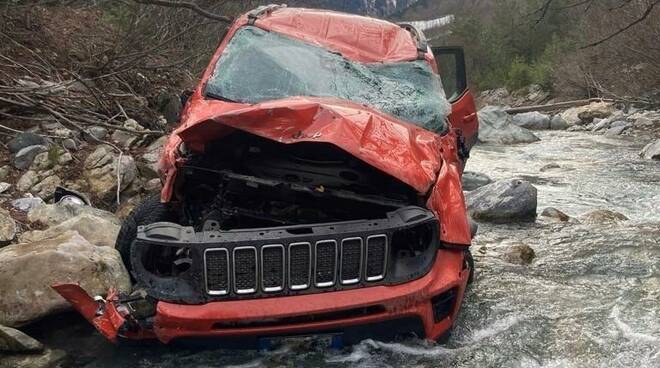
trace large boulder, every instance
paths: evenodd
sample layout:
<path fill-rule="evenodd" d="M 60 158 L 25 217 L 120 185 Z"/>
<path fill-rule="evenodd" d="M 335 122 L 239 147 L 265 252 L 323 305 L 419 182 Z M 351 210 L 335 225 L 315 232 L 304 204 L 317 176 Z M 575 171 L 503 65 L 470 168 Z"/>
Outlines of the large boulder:
<path fill-rule="evenodd" d="M 75 231 L 68 231 L 56 237 L 25 244 L 14 244 L 0 249 L 0 318 L 0 324 L 13 327 L 32 322 L 50 314 L 68 309 L 70 304 L 50 287 L 56 283 L 78 283 L 92 295 L 105 294 L 109 288 L 114 287 L 123 292 L 128 292 L 131 287 L 129 276 L 117 251 L 110 247 L 97 247 L 86 240 Z"/>
<path fill-rule="evenodd" d="M 640 153 L 640 157 L 647 159 L 660 160 L 660 139 L 656 139 L 656 140 L 648 144 L 644 147 Z"/>
<path fill-rule="evenodd" d="M 466 202 L 470 216 L 476 220 L 505 223 L 503 222 L 532 221 L 536 218 L 537 200 L 537 190 L 533 185 L 526 181 L 516 179 L 498 181 L 479 188 L 466 194 Z"/>
<path fill-rule="evenodd" d="M 54 237 L 64 232 L 72 230 L 77 232 L 93 245 L 102 246 L 114 247 L 115 242 L 120 228 L 120 225 L 106 217 L 101 217 L 86 213 L 83 214 L 69 219 L 59 224 L 44 230 L 35 230 L 23 233 L 19 237 L 20 243 L 28 243 Z"/>
<path fill-rule="evenodd" d="M 492 106 L 486 106 L 478 112 L 480 125 L 479 134 L 479 140 L 486 143 L 505 144 L 529 143 L 541 140 L 530 131 L 514 124 L 511 117 L 502 107 Z"/>
<path fill-rule="evenodd" d="M 566 130 L 569 126 L 569 124 L 564 119 L 561 115 L 557 114 L 552 117 L 550 121 L 550 129 L 553 130 Z"/>
<path fill-rule="evenodd" d="M 29 222 L 39 222 L 48 226 L 54 226 L 77 217 L 87 215 L 100 218 L 106 223 L 110 223 L 118 226 L 122 224 L 112 213 L 86 205 L 79 205 L 74 203 L 61 201 L 55 204 L 49 204 L 41 203 L 29 209 L 28 218 Z"/>
<path fill-rule="evenodd" d="M 512 119 L 513 123 L 519 126 L 527 129 L 536 130 L 543 130 L 550 129 L 550 118 L 548 115 L 535 111 L 527 112 L 514 115 Z"/>
<path fill-rule="evenodd" d="M 121 155 L 121 161 L 118 153 L 112 147 L 105 145 L 100 145 L 85 159 L 83 176 L 88 182 L 90 192 L 98 196 L 106 198 L 110 198 L 114 197 L 118 182 L 117 177 L 117 170 L 119 167 L 120 187 L 120 192 L 125 189 L 137 178 L 137 169 L 134 159 L 128 155 Z"/>
<path fill-rule="evenodd" d="M 465 171 L 462 176 L 462 186 L 464 191 L 471 191 L 483 186 L 491 183 L 493 181 L 489 177 L 484 174 L 475 172 Z"/>

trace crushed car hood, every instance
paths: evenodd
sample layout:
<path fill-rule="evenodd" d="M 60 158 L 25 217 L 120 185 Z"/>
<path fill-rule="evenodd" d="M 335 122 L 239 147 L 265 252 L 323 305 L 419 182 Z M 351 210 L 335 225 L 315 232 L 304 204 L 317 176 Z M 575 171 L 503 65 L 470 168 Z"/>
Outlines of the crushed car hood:
<path fill-rule="evenodd" d="M 441 166 L 441 136 L 409 123 L 404 122 L 370 108 L 344 100 L 328 98 L 294 97 L 251 105 L 212 100 L 199 99 L 186 111 L 183 124 L 175 131 L 181 140 L 191 147 L 200 147 L 237 129 L 282 143 L 289 144 L 300 142 L 322 142 L 335 145 L 372 166 L 394 177 L 416 189 L 420 193 L 426 193 L 435 182 L 437 174 Z"/>

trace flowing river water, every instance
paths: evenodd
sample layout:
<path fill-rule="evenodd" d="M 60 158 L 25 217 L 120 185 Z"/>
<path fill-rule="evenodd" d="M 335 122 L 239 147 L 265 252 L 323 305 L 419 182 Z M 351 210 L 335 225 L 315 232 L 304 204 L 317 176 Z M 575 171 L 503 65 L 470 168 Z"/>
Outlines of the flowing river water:
<path fill-rule="evenodd" d="M 567 223 L 538 220 L 534 223 L 509 225 L 481 224 L 472 248 L 476 263 L 476 278 L 466 295 L 461 313 L 449 343 L 441 345 L 415 339 L 392 343 L 367 340 L 355 346 L 337 350 L 322 347 L 312 341 L 283 346 L 273 351 L 192 350 L 156 345 L 113 347 L 73 315 L 54 318 L 41 338 L 50 346 L 67 350 L 78 367 L 209 367 L 226 366 L 249 367 L 635 367 L 660 367 L 660 162 L 638 158 L 643 142 L 624 137 L 611 138 L 588 133 L 562 132 L 540 132 L 541 141 L 533 144 L 508 146 L 476 146 L 466 170 L 482 172 L 495 179 L 520 178 L 532 182 L 538 189 L 539 214 L 545 207 L 552 206 L 574 217 L 595 209 L 609 209 L 626 214 L 628 221 L 605 224 L 585 224 L 572 220 Z M 535 250 L 537 256 L 529 266 L 515 265 L 504 261 L 502 256 L 508 245 L 525 243 Z M 558 163 L 559 168 L 540 172 L 540 168 L 549 163 Z"/>

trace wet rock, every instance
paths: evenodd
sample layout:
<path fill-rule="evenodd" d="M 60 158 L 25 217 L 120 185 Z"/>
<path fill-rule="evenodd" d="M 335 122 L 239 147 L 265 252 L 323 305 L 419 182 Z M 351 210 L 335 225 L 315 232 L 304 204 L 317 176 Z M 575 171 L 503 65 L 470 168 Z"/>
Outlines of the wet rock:
<path fill-rule="evenodd" d="M 64 351 L 55 349 L 47 349 L 41 353 L 37 354 L 32 353 L 28 354 L 11 355 L 2 357 L 0 359 L 0 368 L 57 368 L 62 367 L 62 363 L 66 360 L 66 354 Z"/>
<path fill-rule="evenodd" d="M 505 260 L 510 263 L 522 265 L 526 265 L 530 264 L 535 257 L 535 251 L 530 246 L 523 244 L 519 244 L 511 246 L 507 249 L 504 255 Z"/>
<path fill-rule="evenodd" d="M 613 104 L 605 102 L 594 102 L 588 105 L 587 105 L 570 108 L 561 113 L 560 116 L 570 125 L 591 123 L 595 117 L 605 118 L 611 115 L 615 110 Z M 581 120 L 580 113 L 582 117 L 587 120 Z"/>
<path fill-rule="evenodd" d="M 109 288 L 115 287 L 124 292 L 128 292 L 131 286 L 128 274 L 117 251 L 111 247 L 99 247 L 92 244 L 74 231 L 68 231 L 56 237 L 25 244 L 14 244 L 0 249 L 0 291 L 0 323 L 12 327 L 23 325 L 53 313 L 68 309 L 71 306 L 50 287 L 55 283 L 75 282 L 79 284 L 92 295 L 100 295 L 106 293 Z"/>
<path fill-rule="evenodd" d="M 465 171 L 462 176 L 462 184 L 463 190 L 467 191 L 471 191 L 483 186 L 491 183 L 493 181 L 489 177 L 484 174 L 470 171 Z"/>
<path fill-rule="evenodd" d="M 647 159 L 660 160 L 660 139 L 655 140 L 655 141 L 648 144 L 642 149 L 640 153 L 640 157 Z"/>
<path fill-rule="evenodd" d="M 28 168 L 32 163 L 35 157 L 40 153 L 47 151 L 47 147 L 43 145 L 34 145 L 23 148 L 15 154 L 12 158 L 12 165 L 19 170 L 23 170 Z"/>
<path fill-rule="evenodd" d="M 97 143 L 99 139 L 100 140 L 104 140 L 107 136 L 108 135 L 108 131 L 106 128 L 98 126 L 92 126 L 87 129 L 88 134 L 92 136 L 85 135 L 85 140 L 89 141 L 90 142 Z"/>
<path fill-rule="evenodd" d="M 513 124 L 511 116 L 506 113 L 503 108 L 495 106 L 487 106 L 480 110 L 478 114 L 480 123 L 479 140 L 486 143 L 505 144 L 529 143 L 541 140 L 530 131 Z"/>
<path fill-rule="evenodd" d="M 96 150 L 89 155 L 85 161 L 83 176 L 87 180 L 91 192 L 101 197 L 113 197 L 117 188 L 117 168 L 119 168 L 121 182 L 120 191 L 125 189 L 137 178 L 137 168 L 134 159 L 130 156 L 123 154 L 120 161 L 118 153 L 112 148 L 106 145 L 100 145 Z"/>
<path fill-rule="evenodd" d="M 12 241 L 15 237 L 17 232 L 17 228 L 16 223 L 13 219 L 8 212 L 3 209 L 0 209 L 0 246 L 5 245 Z"/>
<path fill-rule="evenodd" d="M 554 169 L 558 169 L 562 167 L 559 164 L 555 163 L 551 163 L 545 165 L 538 170 L 541 172 L 545 172 Z"/>
<path fill-rule="evenodd" d="M 28 219 L 31 223 L 37 221 L 49 226 L 54 226 L 73 218 L 88 214 L 89 215 L 103 219 L 103 220 L 119 226 L 121 225 L 120 221 L 111 213 L 100 209 L 89 206 L 76 204 L 69 202 L 60 202 L 53 204 L 43 204 L 30 209 L 28 213 Z"/>
<path fill-rule="evenodd" d="M 550 123 L 550 129 L 553 130 L 563 130 L 568 129 L 569 125 L 564 119 L 561 115 L 555 115 L 551 118 Z"/>
<path fill-rule="evenodd" d="M 16 184 L 16 189 L 20 192 L 27 192 L 35 185 L 39 182 L 39 175 L 33 170 L 28 171 L 20 177 Z"/>
<path fill-rule="evenodd" d="M 550 118 L 548 115 L 535 111 L 531 112 L 527 112 L 514 115 L 512 119 L 513 123 L 521 127 L 533 130 L 543 130 L 550 129 Z"/>
<path fill-rule="evenodd" d="M 18 330 L 6 326 L 0 325 L 0 352 L 10 353 L 31 352 L 40 352 L 44 350 L 43 345 L 38 341 Z"/>
<path fill-rule="evenodd" d="M 591 130 L 594 131 L 599 131 L 607 129 L 609 129 L 611 122 L 611 120 L 607 119 L 601 119 L 601 120 L 594 124 L 594 125 Z"/>
<path fill-rule="evenodd" d="M 14 154 L 27 147 L 34 146 L 44 146 L 48 144 L 45 138 L 36 134 L 28 132 L 19 133 L 19 134 L 8 142 L 7 147 L 10 153 Z"/>
<path fill-rule="evenodd" d="M 525 181 L 515 179 L 498 181 L 479 188 L 466 194 L 466 202 L 470 216 L 476 220 L 496 222 L 505 222 L 532 221 L 536 218 L 537 198 L 537 189 L 527 181 Z"/>
<path fill-rule="evenodd" d="M 0 194 L 1 194 L 5 192 L 11 188 L 11 184 L 4 182 L 0 182 Z"/>
<path fill-rule="evenodd" d="M 625 124 L 621 125 L 616 125 L 615 127 L 613 123 L 611 126 L 605 133 L 606 136 L 615 136 L 620 135 L 629 128 L 630 128 L 631 124 L 624 122 L 620 122 Z"/>
<path fill-rule="evenodd" d="M 541 214 L 542 217 L 544 217 L 557 220 L 562 222 L 566 222 L 570 220 L 570 217 L 566 214 L 559 210 L 553 207 L 546 207 Z"/>
<path fill-rule="evenodd" d="M 624 221 L 629 219 L 626 216 L 618 212 L 613 211 L 604 209 L 600 209 L 588 212 L 579 216 L 579 221 L 587 223 L 610 223 Z"/>
<path fill-rule="evenodd" d="M 103 246 L 114 247 L 117 236 L 120 226 L 114 218 L 96 216 L 88 213 L 84 213 L 80 215 L 69 219 L 45 230 L 35 230 L 24 233 L 19 236 L 20 243 L 28 243 L 54 237 L 67 231 L 76 231 L 88 241 L 97 246 Z"/>
<path fill-rule="evenodd" d="M 38 207 L 44 204 L 43 200 L 41 198 L 28 197 L 16 199 L 11 202 L 12 207 L 23 212 L 27 212 L 34 208 Z"/>

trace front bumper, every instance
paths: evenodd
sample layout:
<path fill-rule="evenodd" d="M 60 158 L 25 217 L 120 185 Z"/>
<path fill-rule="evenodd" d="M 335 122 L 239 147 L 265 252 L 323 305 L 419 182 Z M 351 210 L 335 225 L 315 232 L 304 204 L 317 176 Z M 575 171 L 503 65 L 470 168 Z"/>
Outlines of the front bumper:
<path fill-rule="evenodd" d="M 195 338 L 226 338 L 233 339 L 301 335 L 319 333 L 351 333 L 364 330 L 359 327 L 366 327 L 389 321 L 411 321 L 410 332 L 423 333 L 424 337 L 435 340 L 442 336 L 451 328 L 461 305 L 470 270 L 464 267 L 464 251 L 440 249 L 429 273 L 419 279 L 398 285 L 387 285 L 317 294 L 299 295 L 259 299 L 212 302 L 200 305 L 185 305 L 158 301 L 155 315 L 148 328 L 133 321 L 128 309 L 119 304 L 116 297 L 110 297 L 101 308 L 78 287 L 70 285 L 55 285 L 55 289 L 64 297 L 108 338 L 113 341 L 119 336 L 133 339 L 156 338 L 165 344 L 175 340 Z"/>

